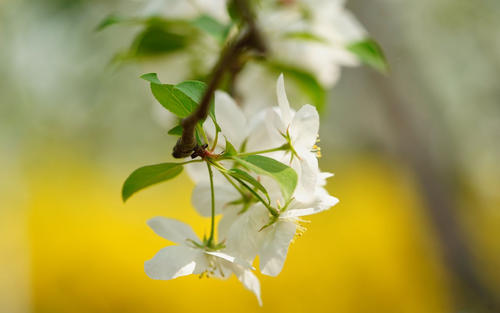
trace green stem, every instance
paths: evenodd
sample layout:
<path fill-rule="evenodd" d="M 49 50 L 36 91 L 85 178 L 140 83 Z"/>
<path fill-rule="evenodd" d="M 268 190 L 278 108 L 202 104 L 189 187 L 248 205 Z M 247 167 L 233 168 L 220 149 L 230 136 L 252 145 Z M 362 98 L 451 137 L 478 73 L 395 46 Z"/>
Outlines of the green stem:
<path fill-rule="evenodd" d="M 246 196 L 243 190 L 234 183 L 229 175 L 221 171 L 220 171 L 221 173 L 227 180 L 242 196 L 242 197 L 246 197 Z"/>
<path fill-rule="evenodd" d="M 212 151 L 212 153 L 215 149 L 218 142 L 218 139 L 219 133 L 217 130 L 216 133 L 214 141 L 212 147 L 211 146 L 210 151 Z"/>
<path fill-rule="evenodd" d="M 197 163 L 204 162 L 204 160 L 198 159 L 196 160 L 191 160 L 179 163 L 177 164 L 183 165 L 193 163 Z"/>
<path fill-rule="evenodd" d="M 207 136 L 202 126 L 199 125 L 201 124 L 197 124 L 196 128 L 198 129 L 198 132 L 202 134 L 203 138 L 204 139 L 206 144 L 209 144 L 209 141 Z"/>
<path fill-rule="evenodd" d="M 272 215 L 276 217 L 280 215 L 279 214 L 276 209 L 270 206 L 270 204 L 263 199 L 259 194 L 244 182 L 236 177 L 232 177 L 237 181 L 246 189 L 256 197 L 268 210 Z M 220 163 L 214 161 L 213 160 L 211 164 L 212 164 L 229 180 L 238 191 L 243 194 L 243 192 L 237 187 L 235 185 L 227 176 L 229 176 L 227 174 L 228 170 L 221 165 Z"/>
<path fill-rule="evenodd" d="M 241 153 L 235 156 L 240 157 L 241 157 L 253 155 L 262 154 L 273 152 L 286 150 L 289 149 L 290 146 L 287 144 L 282 145 L 282 146 L 270 149 L 263 150 L 252 152 Z"/>
<path fill-rule="evenodd" d="M 209 239 L 208 238 L 207 245 L 209 247 L 211 247 L 214 239 L 215 219 L 215 205 L 214 188 L 213 177 L 213 173 L 210 162 L 207 162 L 207 166 L 209 174 L 210 181 L 211 197 L 211 227 Z"/>
<path fill-rule="evenodd" d="M 265 201 L 259 194 L 244 182 L 241 180 L 237 178 L 233 178 L 236 180 L 244 187 L 256 197 L 260 202 L 264 204 L 264 205 L 270 213 L 272 215 L 276 217 L 280 216 L 279 215 L 279 214 L 277 211 L 277 210 L 270 206 L 270 204 Z"/>

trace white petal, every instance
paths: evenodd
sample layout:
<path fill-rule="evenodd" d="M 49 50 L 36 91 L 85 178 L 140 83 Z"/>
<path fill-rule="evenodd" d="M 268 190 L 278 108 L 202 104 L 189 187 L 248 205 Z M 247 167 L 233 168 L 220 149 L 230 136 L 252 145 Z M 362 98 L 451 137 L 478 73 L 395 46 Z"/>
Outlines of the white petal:
<path fill-rule="evenodd" d="M 245 116 L 234 100 L 226 93 L 218 90 L 215 94 L 215 110 L 217 121 L 221 128 L 224 136 L 238 149 L 239 149 L 242 143 L 247 136 L 248 135 L 247 120 Z"/>
<path fill-rule="evenodd" d="M 289 101 L 288 101 L 285 89 L 283 73 L 282 75 L 281 73 L 277 81 L 277 93 L 278 103 L 279 107 L 280 107 L 282 120 L 285 127 L 290 124 L 292 118 L 291 114 Z"/>
<path fill-rule="evenodd" d="M 245 286 L 245 288 L 254 293 L 257 298 L 259 305 L 262 306 L 261 292 L 260 283 L 256 275 L 254 274 L 249 270 L 247 270 L 239 268 L 234 268 L 233 271 L 237 277 L 240 282 Z"/>
<path fill-rule="evenodd" d="M 211 217 L 211 192 L 210 183 L 206 182 L 201 182 L 196 185 L 192 192 L 191 200 L 193 205 L 199 214 L 205 217 Z M 227 207 L 228 203 L 237 200 L 242 197 L 237 190 L 229 184 L 220 184 L 214 185 L 215 203 L 215 214 L 217 215 L 222 212 L 223 208 Z"/>
<path fill-rule="evenodd" d="M 308 105 L 304 105 L 294 116 L 292 122 L 290 126 L 290 131 L 292 139 L 292 143 L 294 147 L 297 151 L 302 150 L 310 151 L 316 142 L 318 134 L 319 128 L 319 115 L 315 107 Z"/>
<path fill-rule="evenodd" d="M 318 186 L 322 187 L 326 185 L 326 180 L 329 178 L 333 177 L 334 175 L 333 173 L 325 172 L 320 172 L 318 175 L 318 183 L 317 181 Z"/>
<path fill-rule="evenodd" d="M 264 142 L 268 143 L 268 148 L 274 148 L 286 143 L 285 139 L 283 138 L 282 134 L 286 134 L 289 124 L 285 124 L 282 120 L 283 119 L 281 111 L 276 107 L 268 109 L 265 118 L 265 124 L 266 130 L 265 134 L 269 136 Z M 250 138 L 254 137 L 252 135 Z"/>
<path fill-rule="evenodd" d="M 284 143 L 284 140 L 279 133 L 275 125 L 271 129 L 268 125 L 273 123 L 268 121 L 270 114 L 274 114 L 277 116 L 277 120 L 280 121 L 278 114 L 274 112 L 271 108 L 261 111 L 252 117 L 249 121 L 248 127 L 250 136 L 247 138 L 246 147 L 246 151 L 256 151 L 274 148 Z"/>
<path fill-rule="evenodd" d="M 294 193 L 294 197 L 298 200 L 304 202 L 308 202 L 312 200 L 315 194 L 315 190 L 317 186 L 318 177 L 319 171 L 318 162 L 316 157 L 314 153 L 309 152 L 301 155 L 299 162 L 300 166 L 300 170 L 298 170 L 299 179 L 297 187 Z"/>
<path fill-rule="evenodd" d="M 236 258 L 225 253 L 213 251 L 214 252 L 206 251 L 204 252 L 207 254 L 221 258 L 229 262 L 234 263 L 235 259 Z"/>
<path fill-rule="evenodd" d="M 239 215 L 234 221 L 227 234 L 226 250 L 232 254 L 237 255 L 246 260 L 253 260 L 258 252 L 263 239 L 263 233 L 259 231 L 265 224 L 267 224 L 269 219 L 267 209 L 262 205 L 258 204 L 251 207 L 245 212 Z"/>
<path fill-rule="evenodd" d="M 209 181 L 208 171 L 205 162 L 198 162 L 200 163 L 195 163 L 187 164 L 185 167 L 186 171 L 193 182 L 197 183 L 200 182 L 205 181 Z"/>
<path fill-rule="evenodd" d="M 219 220 L 218 227 L 218 236 L 219 240 L 227 240 L 230 228 L 238 217 L 238 208 L 232 208 L 228 209 L 223 212 L 223 217 Z"/>
<path fill-rule="evenodd" d="M 285 221 L 279 221 L 263 231 L 267 231 L 266 240 L 260 252 L 260 269 L 262 274 L 273 276 L 277 276 L 281 271 L 285 261 L 289 246 L 295 234 L 296 228 L 296 223 Z"/>
<path fill-rule="evenodd" d="M 150 278 L 160 280 L 168 280 L 187 275 L 192 274 L 196 266 L 195 260 L 202 250 L 193 249 L 185 246 L 170 246 L 160 250 L 152 259 L 145 262 L 144 267 L 146 273 Z"/>
<path fill-rule="evenodd" d="M 155 217 L 147 221 L 147 223 L 154 232 L 160 236 L 175 243 L 184 244 L 186 243 L 186 238 L 194 241 L 198 241 L 198 238 L 190 226 L 184 223 L 177 220 L 163 217 Z"/>

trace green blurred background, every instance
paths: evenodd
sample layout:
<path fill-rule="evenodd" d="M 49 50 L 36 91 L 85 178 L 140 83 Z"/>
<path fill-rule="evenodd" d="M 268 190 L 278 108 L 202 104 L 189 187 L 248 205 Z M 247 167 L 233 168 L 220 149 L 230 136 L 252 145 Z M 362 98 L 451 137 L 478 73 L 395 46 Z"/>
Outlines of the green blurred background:
<path fill-rule="evenodd" d="M 321 125 L 322 169 L 336 173 L 327 188 L 342 201 L 328 212 L 312 217 L 308 231 L 292 245 L 283 273 L 275 279 L 260 275 L 265 307 L 259 308 L 254 297 L 233 278 L 228 282 L 190 277 L 167 281 L 152 281 L 143 273 L 143 263 L 168 243 L 155 235 L 144 222 L 154 215 L 171 216 L 193 224 L 200 235 L 208 229 L 208 221 L 196 215 L 189 202 L 192 184 L 184 174 L 176 181 L 150 188 L 124 205 L 120 199 L 120 185 L 133 168 L 170 159 L 173 139 L 157 121 L 147 84 L 137 78 L 151 65 L 132 63 L 118 68 L 109 65 L 114 53 L 127 46 L 133 34 L 130 28 L 115 27 L 101 33 L 94 32 L 95 25 L 110 12 L 133 12 L 142 1 L 0 0 L 0 159 L 3 169 L 0 176 L 0 313 L 151 312 L 459 312 L 497 312 L 500 295 L 500 2 L 496 0 L 419 0 L 350 0 L 348 6 L 385 49 L 392 71 L 387 78 L 367 68 L 344 69 L 340 82 L 330 94 L 330 103 Z"/>

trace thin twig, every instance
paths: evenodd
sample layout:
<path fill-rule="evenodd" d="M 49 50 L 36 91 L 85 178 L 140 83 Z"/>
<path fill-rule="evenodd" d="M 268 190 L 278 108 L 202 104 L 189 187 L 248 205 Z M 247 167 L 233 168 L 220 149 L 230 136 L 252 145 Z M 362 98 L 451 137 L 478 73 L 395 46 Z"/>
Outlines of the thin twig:
<path fill-rule="evenodd" d="M 213 70 L 211 79 L 196 111 L 182 121 L 183 132 L 181 136 L 174 147 L 172 155 L 176 158 L 182 158 L 190 156 L 197 147 L 197 143 L 195 139 L 194 133 L 197 123 L 207 118 L 209 112 L 211 100 L 213 98 L 215 91 L 220 84 L 226 71 L 234 67 L 241 54 L 248 50 L 253 49 L 261 53 L 265 53 L 265 47 L 256 26 L 252 12 L 246 0 L 234 0 L 237 8 L 243 19 L 243 30 L 237 38 L 224 49 L 218 61 Z"/>

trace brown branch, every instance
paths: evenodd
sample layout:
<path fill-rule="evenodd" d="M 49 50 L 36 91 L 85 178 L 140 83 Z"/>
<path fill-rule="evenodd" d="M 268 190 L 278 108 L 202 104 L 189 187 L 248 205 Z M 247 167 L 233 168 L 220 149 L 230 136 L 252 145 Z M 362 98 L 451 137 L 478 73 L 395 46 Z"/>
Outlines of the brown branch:
<path fill-rule="evenodd" d="M 243 29 L 239 36 L 224 49 L 218 61 L 213 70 L 211 79 L 196 111 L 182 121 L 183 132 L 181 136 L 174 147 L 172 155 L 176 158 L 182 158 L 190 156 L 198 147 L 194 134 L 197 123 L 206 119 L 209 112 L 211 99 L 213 98 L 215 91 L 220 84 L 224 76 L 225 72 L 234 67 L 235 62 L 237 62 L 241 54 L 248 50 L 253 49 L 261 53 L 265 53 L 265 47 L 256 26 L 252 12 L 246 0 L 234 0 L 237 8 L 242 17 L 244 25 Z"/>

